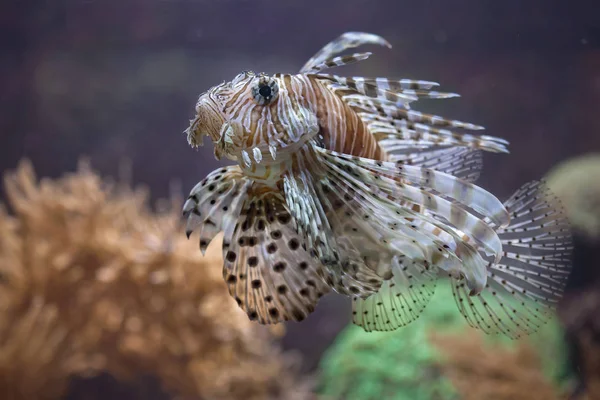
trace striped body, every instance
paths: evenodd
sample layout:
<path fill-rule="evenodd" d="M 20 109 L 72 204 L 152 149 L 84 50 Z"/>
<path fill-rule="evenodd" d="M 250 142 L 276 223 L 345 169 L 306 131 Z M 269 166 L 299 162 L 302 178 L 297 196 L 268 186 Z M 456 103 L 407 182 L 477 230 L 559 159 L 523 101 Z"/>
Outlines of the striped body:
<path fill-rule="evenodd" d="M 481 168 L 481 151 L 506 152 L 507 141 L 492 136 L 468 134 L 463 130 L 481 130 L 481 126 L 415 111 L 410 104 L 421 98 L 444 99 L 458 95 L 436 91 L 434 82 L 416 80 L 354 77 L 350 78 L 321 73 L 325 69 L 367 59 L 369 52 L 337 57 L 341 51 L 363 44 L 390 45 L 376 34 L 348 33 L 325 46 L 296 75 L 245 72 L 199 96 L 195 116 L 186 132 L 191 146 L 199 146 L 205 134 L 213 140 L 216 157 L 233 159 L 237 165 L 216 170 L 194 188 L 184 206 L 188 235 L 197 228 L 200 232 L 200 247 L 203 252 L 217 233 L 223 231 L 224 278 L 232 296 L 251 319 L 264 323 L 303 319 L 313 311 L 318 299 L 331 289 L 353 298 L 353 321 L 367 330 L 391 330 L 415 320 L 431 298 L 439 275 L 451 278 L 458 307 L 473 326 L 514 337 L 536 330 L 560 296 L 569 271 L 570 238 L 560 203 L 539 183 L 527 184 L 505 203 L 474 183 Z"/>

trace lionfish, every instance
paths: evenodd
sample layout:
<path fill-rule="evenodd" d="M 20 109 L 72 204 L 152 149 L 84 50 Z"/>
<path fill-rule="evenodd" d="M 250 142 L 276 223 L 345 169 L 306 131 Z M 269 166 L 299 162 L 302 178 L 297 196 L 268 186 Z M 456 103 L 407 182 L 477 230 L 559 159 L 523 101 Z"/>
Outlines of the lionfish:
<path fill-rule="evenodd" d="M 191 147 L 201 146 L 204 134 L 213 140 L 216 159 L 227 157 L 238 164 L 215 170 L 193 188 L 183 208 L 188 238 L 195 228 L 200 230 L 199 246 L 203 253 L 216 234 L 223 231 L 224 279 L 232 297 L 251 319 L 266 324 L 305 319 L 314 309 L 320 298 L 331 290 L 352 297 L 353 322 L 368 331 L 389 331 L 418 319 L 433 294 L 438 278 L 448 276 L 457 305 L 469 324 L 488 333 L 501 333 L 514 338 L 534 331 L 547 319 L 562 294 L 570 269 L 571 232 L 560 202 L 542 182 L 530 182 L 519 189 L 504 203 L 474 183 L 482 167 L 482 151 L 507 153 L 508 142 L 500 138 L 466 133 L 483 127 L 413 110 L 409 104 L 420 99 L 441 99 L 459 96 L 434 90 L 438 83 L 419 80 L 337 76 L 321 71 L 367 59 L 372 53 L 338 54 L 364 44 L 391 46 L 384 38 L 370 33 L 348 32 L 326 45 L 295 74 L 241 72 L 231 81 L 216 86 L 199 96 L 195 116 L 186 132 Z"/>

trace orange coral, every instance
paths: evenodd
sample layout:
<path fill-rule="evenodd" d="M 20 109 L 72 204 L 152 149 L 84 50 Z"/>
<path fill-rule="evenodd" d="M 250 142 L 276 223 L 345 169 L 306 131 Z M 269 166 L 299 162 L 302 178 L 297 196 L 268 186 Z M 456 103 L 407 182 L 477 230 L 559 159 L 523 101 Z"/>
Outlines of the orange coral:
<path fill-rule="evenodd" d="M 484 343 L 483 336 L 477 332 L 463 333 L 456 334 L 441 334 L 437 333 L 432 335 L 432 342 L 445 357 L 445 362 L 441 364 L 444 375 L 450 380 L 460 394 L 460 398 L 464 400 L 479 400 L 484 399 L 507 400 L 551 400 L 558 399 L 557 391 L 542 373 L 540 362 L 533 349 L 528 343 L 522 343 L 515 348 L 509 348 L 496 345 L 492 348 Z"/>
<path fill-rule="evenodd" d="M 5 177 L 6 191 L 14 216 L 1 211 L 0 218 L 0 391 L 10 399 L 58 398 L 64 393 L 70 375 L 93 373 L 106 370 L 122 381 L 148 372 L 158 377 L 167 390 L 184 398 L 236 399 L 307 398 L 308 392 L 303 384 L 295 381 L 291 360 L 270 343 L 271 333 L 250 322 L 229 297 L 222 282 L 220 250 L 213 244 L 204 258 L 193 241 L 186 240 L 179 225 L 179 214 L 172 212 L 153 213 L 146 207 L 146 193 L 108 184 L 83 165 L 78 172 L 56 181 L 46 180 L 37 183 L 31 165 L 23 162 L 15 173 Z"/>

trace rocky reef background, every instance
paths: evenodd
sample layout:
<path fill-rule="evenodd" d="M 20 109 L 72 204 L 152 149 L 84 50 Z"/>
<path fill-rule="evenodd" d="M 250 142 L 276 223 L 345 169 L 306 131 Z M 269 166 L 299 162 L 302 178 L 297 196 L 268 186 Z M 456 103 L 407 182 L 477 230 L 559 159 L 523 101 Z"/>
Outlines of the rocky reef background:
<path fill-rule="evenodd" d="M 600 279 L 597 266 L 600 167 L 594 155 L 567 165 L 560 163 L 581 155 L 600 151 L 600 17 L 595 0 L 565 2 L 544 0 L 491 2 L 474 0 L 285 2 L 270 0 L 129 0 L 59 0 L 0 3 L 0 166 L 9 179 L 0 188 L 0 198 L 8 210 L 1 215 L 0 264 L 0 306 L 0 394 L 41 390 L 46 398 L 91 398 L 165 398 L 178 394 L 212 399 L 234 387 L 242 392 L 290 399 L 286 387 L 296 387 L 299 396 L 308 395 L 305 373 L 326 373 L 325 351 L 335 341 L 330 354 L 353 333 L 338 335 L 349 322 L 349 302 L 338 296 L 326 296 L 312 316 L 300 324 L 286 324 L 283 338 L 254 328 L 236 314 L 235 304 L 222 297 L 219 268 L 204 285 L 191 278 L 186 292 L 167 285 L 163 292 L 142 279 L 166 279 L 169 273 L 152 274 L 165 266 L 191 277 L 219 259 L 201 259 L 194 243 L 182 239 L 174 213 L 136 210 L 159 199 L 182 195 L 220 163 L 213 159 L 211 145 L 196 151 L 189 148 L 183 134 L 199 93 L 245 69 L 270 72 L 294 72 L 324 44 L 346 30 L 376 32 L 392 42 L 394 49 L 374 48 L 373 58 L 338 72 L 350 75 L 390 76 L 433 80 L 462 95 L 460 99 L 426 102 L 417 109 L 482 124 L 489 134 L 509 139 L 511 155 L 486 155 L 480 183 L 503 199 L 524 182 L 547 175 L 552 187 L 563 199 L 576 226 L 576 270 L 559 314 L 558 335 L 566 335 L 566 360 L 575 377 L 559 390 L 599 394 L 600 346 Z M 166 319 L 148 293 L 158 291 L 171 304 L 218 304 L 227 311 L 209 311 L 209 324 L 227 326 L 234 339 L 218 345 L 221 334 L 190 335 L 202 317 L 176 314 Z M 206 366 L 191 368 L 195 346 L 222 347 L 223 354 L 232 354 L 232 345 L 242 349 L 226 362 L 249 366 L 247 371 L 240 367 L 236 385 L 202 374 L 221 364 L 221 355 L 206 357 Z M 525 347 L 524 354 L 499 356 L 497 364 L 523 361 L 536 371 L 542 364 L 534 348 Z M 148 189 L 143 197 L 132 189 L 104 188 L 108 175 Z M 75 171 L 80 157 L 87 156 L 98 176 L 84 169 L 81 175 L 64 176 Z M 535 373 L 534 382 L 556 389 L 555 379 Z M 38 176 L 57 180 L 38 184 L 28 163 L 16 168 L 24 158 L 31 161 Z M 99 224 L 100 236 L 84 236 L 87 224 Z M 447 338 L 427 336 L 434 352 Z M 72 311 L 68 294 L 88 303 Z M 448 382 L 460 394 L 460 377 L 448 374 Z M 284 350 L 299 351 L 302 362 L 279 349 L 280 343 Z M 174 325 L 189 332 L 172 339 Z M 142 227 L 151 226 L 151 240 L 141 236 Z M 259 361 L 266 366 L 260 374 L 250 367 Z M 136 273 L 116 273 L 140 264 Z M 39 339 L 29 339 L 28 332 L 41 333 Z M 273 370 L 286 371 L 278 381 Z M 164 331 L 148 330 L 156 322 Z M 155 244 L 172 243 L 169 251 Z M 91 211 L 99 206 L 103 220 Z M 90 269 L 82 276 L 80 265 Z M 445 347 L 462 348 L 458 342 Z"/>

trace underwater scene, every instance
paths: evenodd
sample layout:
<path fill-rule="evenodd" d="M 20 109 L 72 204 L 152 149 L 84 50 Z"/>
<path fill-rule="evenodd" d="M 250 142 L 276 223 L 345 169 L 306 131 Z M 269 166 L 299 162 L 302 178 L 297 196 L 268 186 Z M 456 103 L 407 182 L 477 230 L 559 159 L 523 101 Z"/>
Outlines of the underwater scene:
<path fill-rule="evenodd" d="M 298 2 L 267 0 L 34 0 L 0 3 L 0 167 L 0 400 L 600 400 L 600 174 L 600 15 L 596 1 L 340 0 Z"/>

